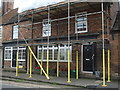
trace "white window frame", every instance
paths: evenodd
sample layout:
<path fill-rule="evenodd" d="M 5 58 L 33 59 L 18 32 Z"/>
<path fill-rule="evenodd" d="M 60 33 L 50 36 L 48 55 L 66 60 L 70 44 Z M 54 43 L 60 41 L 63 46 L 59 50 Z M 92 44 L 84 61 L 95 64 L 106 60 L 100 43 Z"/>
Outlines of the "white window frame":
<path fill-rule="evenodd" d="M 18 39 L 18 30 L 19 32 L 18 28 L 18 25 L 14 25 L 13 28 L 13 39 Z M 17 29 L 17 30 L 15 29 L 16 27 Z"/>
<path fill-rule="evenodd" d="M 5 56 L 5 52 L 4 55 L 4 60 L 8 61 L 12 61 L 13 57 L 12 59 L 13 51 L 13 47 L 5 47 L 5 50 L 11 50 L 11 58 L 10 59 L 6 59 Z M 26 47 L 18 47 L 18 53 L 19 55 L 19 50 L 26 50 Z M 25 61 L 26 59 L 27 58 L 23 59 L 18 59 L 18 61 Z M 17 49 L 17 48 L 16 47 L 16 49 Z"/>
<path fill-rule="evenodd" d="M 12 59 L 12 54 L 13 48 L 11 47 L 5 47 L 4 55 L 4 60 L 7 61 L 11 61 Z M 6 59 L 5 57 L 6 53 L 5 52 L 7 50 L 11 50 L 11 55 L 10 59 Z"/>
<path fill-rule="evenodd" d="M 48 19 L 44 19 L 42 23 L 42 28 L 43 26 L 42 31 L 42 36 L 45 37 L 51 36 L 51 23 L 49 19 L 49 24 L 48 23 Z M 45 35 L 44 32 L 46 28 L 49 29 L 47 32 L 49 34 Z M 48 25 L 45 25 L 45 21 L 46 22 Z"/>
<path fill-rule="evenodd" d="M 25 55 L 26 53 L 26 47 L 18 47 L 18 53 L 19 55 L 19 50 L 25 50 Z M 26 59 L 27 58 L 23 59 L 18 59 L 18 61 L 25 61 Z M 18 55 L 18 57 L 19 57 L 19 56 Z"/>
<path fill-rule="evenodd" d="M 68 48 L 67 45 L 65 45 L 62 47 L 59 44 L 58 47 L 55 46 L 49 47 L 49 51 L 51 49 L 52 50 L 52 60 L 48 60 L 52 62 L 56 62 L 57 60 L 54 60 L 54 51 L 56 49 L 60 52 L 60 49 L 64 49 L 65 54 L 64 54 L 64 60 L 59 60 L 59 62 L 68 62 L 67 57 L 66 57 L 66 52 L 68 51 L 66 50 Z M 41 57 L 39 58 L 39 50 L 42 50 L 43 51 L 43 54 L 44 54 L 44 50 L 47 50 L 48 49 L 47 46 L 42 46 L 42 49 L 41 46 L 38 46 L 38 49 L 37 50 L 38 53 L 37 53 L 38 60 L 41 61 Z M 70 61 L 72 61 L 72 46 L 70 46 L 70 53 L 71 55 L 70 55 Z M 43 57 L 43 61 L 48 61 L 44 59 L 44 57 Z M 60 56 L 59 56 L 59 59 L 60 59 Z M 59 51 L 58 48 L 59 48 Z M 44 55 L 43 56 L 44 56 Z"/>
<path fill-rule="evenodd" d="M 87 19 L 88 17 L 87 16 L 87 12 L 81 12 L 83 13 L 79 13 L 75 14 L 75 33 L 84 33 L 88 32 L 88 25 L 87 21 L 88 19 L 86 21 L 82 21 L 78 22 L 76 21 L 78 16 L 80 16 L 85 15 Z M 82 23 L 86 23 L 86 30 L 84 31 L 78 31 L 77 25 L 78 23 L 81 24 Z M 80 14 L 81 14 L 82 15 L 80 15 Z"/>
<path fill-rule="evenodd" d="M 2 39 L 2 34 L 3 28 L 4 27 L 0 26 L 0 39 Z"/>

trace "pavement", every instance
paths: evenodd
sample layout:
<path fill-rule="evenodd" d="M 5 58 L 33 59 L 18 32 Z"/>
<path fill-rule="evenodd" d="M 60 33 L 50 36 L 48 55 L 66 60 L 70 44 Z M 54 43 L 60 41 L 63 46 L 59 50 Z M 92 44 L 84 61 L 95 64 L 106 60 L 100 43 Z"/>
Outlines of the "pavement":
<path fill-rule="evenodd" d="M 50 80 L 47 80 L 45 76 L 43 74 L 42 76 L 38 74 L 32 74 L 32 78 L 29 78 L 29 74 L 23 73 L 19 73 L 18 76 L 15 76 L 15 72 L 13 72 L 3 71 L 2 73 L 2 77 L 1 77 L 2 79 L 7 78 L 9 79 L 7 80 L 12 79 L 16 79 L 29 81 L 36 82 L 42 82 L 51 84 L 64 85 L 77 87 L 88 88 L 90 89 L 95 88 L 93 89 L 97 88 L 101 88 L 103 90 L 104 87 L 104 89 L 106 88 L 111 89 L 118 90 L 120 89 L 119 86 L 120 86 L 119 83 L 120 85 L 119 81 L 115 80 L 117 81 L 112 81 L 109 83 L 106 82 L 107 86 L 105 87 L 102 86 L 102 80 L 91 79 L 83 78 L 79 78 L 77 81 L 75 78 L 71 78 L 71 83 L 68 83 L 67 81 L 67 77 L 60 77 L 50 76 Z"/>

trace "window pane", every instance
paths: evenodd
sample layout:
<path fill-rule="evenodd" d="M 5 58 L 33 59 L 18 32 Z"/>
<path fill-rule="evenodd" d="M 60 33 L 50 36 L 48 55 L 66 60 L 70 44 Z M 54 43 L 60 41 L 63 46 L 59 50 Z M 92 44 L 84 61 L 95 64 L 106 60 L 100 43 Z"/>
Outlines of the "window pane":
<path fill-rule="evenodd" d="M 49 60 L 53 60 L 52 57 L 52 50 L 49 50 Z"/>
<path fill-rule="evenodd" d="M 65 53 L 64 48 L 62 49 L 60 49 L 60 60 L 64 60 L 65 58 Z"/>
<path fill-rule="evenodd" d="M 38 54 L 40 54 L 38 56 L 40 57 L 38 57 L 41 61 L 42 50 L 41 51 L 40 49 Z"/>
<path fill-rule="evenodd" d="M 77 26 L 77 30 L 80 31 L 85 31 L 87 26 L 86 23 L 78 23 Z"/>
<path fill-rule="evenodd" d="M 43 55 L 44 60 L 47 60 L 47 50 L 48 49 L 44 50 L 44 57 Z"/>
<path fill-rule="evenodd" d="M 8 48 L 5 49 L 5 53 L 4 56 L 5 54 L 5 59 L 11 59 L 11 48 L 6 49 Z"/>
<path fill-rule="evenodd" d="M 27 59 L 26 58 L 26 52 L 25 48 L 19 48 L 18 57 L 18 59 L 23 60 Z"/>
<path fill-rule="evenodd" d="M 58 54 L 58 50 L 56 49 L 54 49 L 54 60 L 57 60 Z"/>
<path fill-rule="evenodd" d="M 51 36 L 51 24 L 50 21 L 48 25 L 48 20 L 43 20 L 43 36 Z"/>
<path fill-rule="evenodd" d="M 81 14 L 77 14 L 76 23 L 77 32 L 84 32 L 82 31 L 86 32 L 87 30 L 87 17 L 85 13 Z"/>
<path fill-rule="evenodd" d="M 66 60 L 68 60 L 68 48 L 66 48 Z"/>
<path fill-rule="evenodd" d="M 0 26 L 0 40 L 2 37 L 2 26 Z"/>
<path fill-rule="evenodd" d="M 18 25 L 14 26 L 13 27 L 13 39 L 18 39 Z"/>

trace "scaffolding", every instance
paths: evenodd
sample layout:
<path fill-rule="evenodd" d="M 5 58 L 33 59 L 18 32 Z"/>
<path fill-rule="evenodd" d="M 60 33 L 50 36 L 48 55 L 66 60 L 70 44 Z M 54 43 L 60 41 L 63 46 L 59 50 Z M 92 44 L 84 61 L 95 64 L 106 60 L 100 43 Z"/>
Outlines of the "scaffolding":
<path fill-rule="evenodd" d="M 29 60 L 30 64 L 30 68 L 28 64 L 27 69 L 27 74 L 30 74 L 30 78 L 32 78 L 32 56 L 33 56 L 40 68 L 41 69 L 40 74 L 44 73 L 44 74 L 48 80 L 50 79 L 49 76 L 49 48 L 50 45 L 57 45 L 58 47 L 57 57 L 56 66 L 57 64 L 56 69 L 57 67 L 56 72 L 56 76 L 59 77 L 60 61 L 60 60 L 59 43 L 50 43 L 50 36 L 49 38 L 50 33 L 49 33 L 48 34 L 47 39 L 47 44 L 32 44 L 34 43 L 28 44 L 28 43 L 24 37 L 21 31 L 19 29 L 19 32 L 23 38 L 25 42 L 25 44 L 24 45 L 22 44 L 24 46 L 27 46 L 29 50 L 29 55 L 28 53 L 29 57 L 30 61 Z M 71 21 L 70 19 L 76 18 L 77 16 L 71 16 L 70 13 L 70 4 L 71 4 L 70 0 L 68 0 L 67 4 L 68 12 L 68 16 L 63 18 L 55 19 L 51 19 L 50 21 L 50 6 L 49 4 L 47 8 L 48 12 L 48 24 L 54 22 L 58 21 L 67 20 L 68 25 L 68 29 L 67 38 L 68 36 L 67 42 L 68 48 L 67 55 L 68 63 L 67 61 L 68 67 L 67 65 L 68 69 L 67 68 L 68 74 L 67 72 L 68 81 L 66 82 L 70 83 L 71 82 L 70 77 L 71 79 L 71 65 L 70 56 L 71 58 L 70 53 L 70 43 L 71 45 L 70 34 L 71 26 L 70 26 L 72 22 Z M 88 16 L 94 15 L 101 14 L 102 20 L 101 19 L 102 27 L 102 48 L 103 48 L 102 52 L 103 58 L 102 57 L 103 63 L 103 85 L 101 86 L 106 86 L 106 79 L 105 75 L 106 77 L 105 66 L 106 68 L 105 63 L 105 38 L 104 34 L 105 34 L 104 20 L 104 16 L 106 16 L 103 14 L 106 14 L 104 10 L 104 4 L 102 1 L 101 6 L 101 11 L 90 13 L 85 14 Z M 38 59 L 35 55 L 31 47 L 29 47 L 33 45 L 41 45 L 42 47 L 42 51 L 39 56 L 41 57 L 41 61 L 40 63 Z M 43 50 L 43 46 L 46 45 L 47 45 L 47 58 L 46 67 L 46 71 L 44 70 L 43 65 L 43 54 L 44 56 Z M 42 24 L 44 22 L 35 22 L 34 23 L 33 18 L 34 20 L 33 15 L 35 11 L 32 11 L 31 10 L 32 14 L 32 24 L 20 25 L 19 24 L 19 28 L 23 28 L 25 27 L 32 26 L 32 32 L 33 30 L 33 26 L 38 24 Z M 76 79 L 80 78 L 79 77 L 79 51 L 76 51 Z M 108 50 L 108 82 L 110 82 L 110 50 Z M 17 52 L 16 57 L 16 76 L 18 76 L 18 53 L 20 52 Z M 79 41 L 79 38 L 77 33 L 76 36 L 76 40 L 75 44 L 78 44 L 83 43 Z M 107 30 L 108 36 L 109 38 L 109 25 L 107 20 L 107 27 L 108 25 Z M 50 31 L 50 26 L 48 26 L 48 32 L 49 32 L 49 29 Z M 20 21 L 18 18 L 18 25 Z M 39 10 L 38 10 L 35 12 L 39 12 Z M 80 15 L 78 16 L 83 16 L 84 15 Z M 33 37 L 32 35 L 32 39 L 33 41 Z M 22 16 L 22 14 L 19 15 Z M 23 16 L 25 16 L 24 14 Z M 62 44 L 61 42 L 60 44 Z M 19 19 L 19 16 L 18 17 Z"/>

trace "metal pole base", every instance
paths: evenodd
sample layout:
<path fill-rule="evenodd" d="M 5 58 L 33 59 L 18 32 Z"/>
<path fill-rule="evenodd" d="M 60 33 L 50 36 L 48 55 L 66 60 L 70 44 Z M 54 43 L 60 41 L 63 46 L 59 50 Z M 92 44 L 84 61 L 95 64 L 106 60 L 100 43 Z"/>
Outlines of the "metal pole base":
<path fill-rule="evenodd" d="M 67 81 L 67 83 L 71 83 L 71 81 Z"/>
<path fill-rule="evenodd" d="M 29 78 L 32 78 L 32 76 L 29 76 Z"/>
<path fill-rule="evenodd" d="M 107 87 L 107 85 L 102 85 L 102 87 Z"/>
<path fill-rule="evenodd" d="M 112 81 L 108 80 L 107 82 L 110 83 Z"/>

